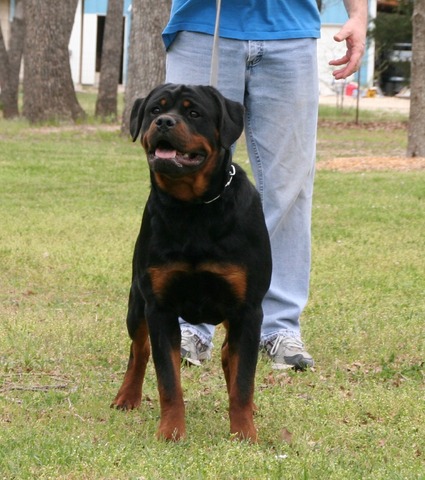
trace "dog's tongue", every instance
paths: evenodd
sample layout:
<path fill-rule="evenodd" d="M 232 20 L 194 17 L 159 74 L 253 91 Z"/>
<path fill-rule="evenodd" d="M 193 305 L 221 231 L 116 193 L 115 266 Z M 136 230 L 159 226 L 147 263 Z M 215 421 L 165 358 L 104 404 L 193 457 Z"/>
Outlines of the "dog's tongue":
<path fill-rule="evenodd" d="M 155 151 L 155 156 L 158 158 L 166 159 L 170 159 L 175 158 L 177 154 L 176 150 L 171 150 L 167 149 L 157 148 Z"/>

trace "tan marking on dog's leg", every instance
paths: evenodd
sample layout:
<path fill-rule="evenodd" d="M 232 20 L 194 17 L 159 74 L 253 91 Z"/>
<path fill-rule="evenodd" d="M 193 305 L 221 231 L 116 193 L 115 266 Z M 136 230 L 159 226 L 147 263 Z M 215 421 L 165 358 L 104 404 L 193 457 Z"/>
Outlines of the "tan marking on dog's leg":
<path fill-rule="evenodd" d="M 161 415 L 159 427 L 157 433 L 158 439 L 162 439 L 170 441 L 177 441 L 185 437 L 186 432 L 185 423 L 185 408 L 183 398 L 183 394 L 181 386 L 180 369 L 180 348 L 171 352 L 175 384 L 175 389 L 171 396 L 166 392 L 158 378 L 158 386 L 160 399 Z"/>
<path fill-rule="evenodd" d="M 222 322 L 226 329 L 226 336 L 222 348 L 222 365 L 226 381 L 229 398 L 229 407 L 230 431 L 234 439 L 243 440 L 248 440 L 252 442 L 257 442 L 257 431 L 254 424 L 253 417 L 254 408 L 253 397 L 253 387 L 247 400 L 242 400 L 242 396 L 239 390 L 238 382 L 239 354 L 231 351 L 228 341 L 228 322 Z"/>
<path fill-rule="evenodd" d="M 150 348 L 148 336 L 148 330 L 146 322 L 142 322 L 131 345 L 131 351 L 127 369 L 122 385 L 111 406 L 124 410 L 128 410 L 136 408 L 140 406 L 142 393 L 142 386 L 145 374 L 146 368 L 150 353 Z"/>
<path fill-rule="evenodd" d="M 229 360 L 230 385 L 229 396 L 229 405 L 230 431 L 234 438 L 241 440 L 248 440 L 252 442 L 257 442 L 257 431 L 254 425 L 253 416 L 254 409 L 253 400 L 253 391 L 251 392 L 247 401 L 242 400 L 237 381 L 239 362 L 239 355 L 229 353 Z"/>

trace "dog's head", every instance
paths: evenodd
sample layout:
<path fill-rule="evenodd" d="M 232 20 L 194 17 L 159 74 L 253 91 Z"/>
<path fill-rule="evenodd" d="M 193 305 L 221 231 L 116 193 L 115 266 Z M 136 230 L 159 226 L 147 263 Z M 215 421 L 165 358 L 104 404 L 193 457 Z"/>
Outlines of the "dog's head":
<path fill-rule="evenodd" d="M 243 106 L 222 96 L 215 88 L 207 86 L 196 86 L 165 84 L 156 88 L 145 98 L 136 100 L 131 111 L 130 130 L 134 142 L 141 133 L 141 142 L 146 153 L 154 181 L 161 189 L 182 200 L 191 200 L 202 197 L 210 187 L 210 181 L 221 168 L 229 168 L 224 163 L 225 153 L 240 136 L 243 129 Z"/>

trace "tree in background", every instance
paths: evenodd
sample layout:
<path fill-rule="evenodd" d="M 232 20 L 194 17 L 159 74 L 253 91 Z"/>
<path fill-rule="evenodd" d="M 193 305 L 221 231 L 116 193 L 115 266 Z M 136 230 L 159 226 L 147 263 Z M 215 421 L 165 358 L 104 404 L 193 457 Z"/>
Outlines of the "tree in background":
<path fill-rule="evenodd" d="M 117 117 L 117 93 L 120 74 L 121 60 L 121 55 L 123 36 L 123 0 L 108 0 L 108 5 L 105 24 L 105 29 L 102 48 L 100 74 L 98 95 L 96 104 L 95 115 L 104 118 L 109 117 L 115 120 Z"/>
<path fill-rule="evenodd" d="M 9 49 L 7 51 L 4 41 L 0 25 L 0 76 L 1 98 L 3 106 L 3 112 L 4 118 L 12 118 L 19 115 L 18 101 L 19 83 L 19 75 L 22 59 L 24 45 L 25 29 L 23 6 L 22 0 L 16 0 L 14 16 L 11 26 L 11 33 L 9 45 Z"/>
<path fill-rule="evenodd" d="M 171 0 L 160 1 L 156 0 L 133 0 L 132 5 L 132 10 L 127 81 L 125 93 L 125 106 L 122 124 L 122 133 L 129 133 L 129 120 L 131 108 L 135 99 L 146 96 L 150 90 L 165 80 L 165 53 L 161 33 L 168 20 L 171 6 Z"/>
<path fill-rule="evenodd" d="M 24 54 L 24 104 L 23 113 L 31 123 L 54 119 L 59 120 L 76 120 L 86 115 L 77 100 L 72 79 L 69 57 L 68 46 L 73 25 L 78 0 L 24 0 L 24 13 L 26 21 L 26 30 Z"/>
<path fill-rule="evenodd" d="M 410 116 L 409 121 L 408 148 L 407 153 L 409 157 L 425 157 L 425 54 L 425 0 L 415 0 L 415 5 L 412 19 L 413 27 L 412 59 L 411 74 Z"/>

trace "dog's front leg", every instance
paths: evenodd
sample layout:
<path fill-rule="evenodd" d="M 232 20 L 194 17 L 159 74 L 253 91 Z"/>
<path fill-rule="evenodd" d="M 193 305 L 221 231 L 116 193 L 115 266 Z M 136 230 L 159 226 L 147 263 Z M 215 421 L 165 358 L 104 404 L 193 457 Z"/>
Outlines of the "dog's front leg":
<path fill-rule="evenodd" d="M 181 337 L 180 328 L 177 317 L 172 314 L 153 308 L 148 308 L 147 313 L 153 358 L 157 377 L 161 411 L 159 427 L 157 433 L 157 438 L 162 439 L 176 441 L 185 436 L 185 410 L 181 385 L 180 372 L 180 349 Z"/>
<path fill-rule="evenodd" d="M 253 400 L 255 375 L 258 353 L 262 315 L 261 308 L 256 310 L 252 309 L 247 309 L 238 320 L 225 322 L 227 333 L 222 349 L 222 364 L 225 375 L 229 397 L 230 432 L 238 439 L 257 442 L 257 432 L 253 419 L 253 413 L 255 408 Z"/>
<path fill-rule="evenodd" d="M 144 301 L 137 288 L 133 287 L 130 292 L 129 305 L 127 317 L 127 324 L 130 336 L 132 340 L 127 370 L 122 385 L 111 406 L 123 410 L 128 410 L 136 408 L 140 406 L 142 393 L 142 386 L 150 353 L 150 348 L 148 334 L 148 327 L 144 315 Z"/>

